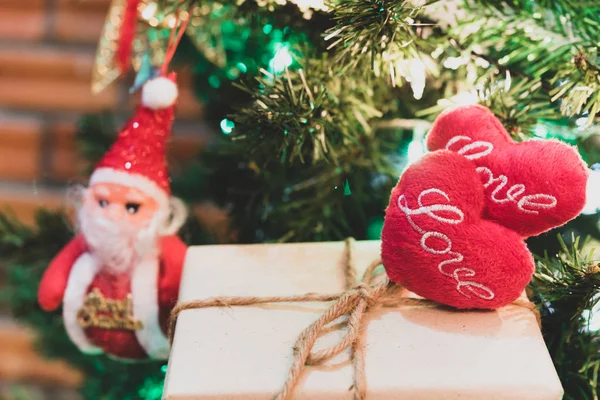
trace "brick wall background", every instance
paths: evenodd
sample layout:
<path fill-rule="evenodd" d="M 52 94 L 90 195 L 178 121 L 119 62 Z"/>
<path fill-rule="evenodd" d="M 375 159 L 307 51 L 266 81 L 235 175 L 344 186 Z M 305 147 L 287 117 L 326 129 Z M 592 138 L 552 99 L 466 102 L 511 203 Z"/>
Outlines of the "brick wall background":
<path fill-rule="evenodd" d="M 74 136 L 78 119 L 84 113 L 106 110 L 120 111 L 120 121 L 125 121 L 135 104 L 129 96 L 127 81 L 114 84 L 98 95 L 92 96 L 90 92 L 90 80 L 97 41 L 100 35 L 110 0 L 0 0 L 0 209 L 10 208 L 24 221 L 31 222 L 36 209 L 40 207 L 60 207 L 64 202 L 65 186 L 78 179 L 82 164 L 78 157 Z M 210 135 L 200 120 L 202 111 L 189 88 L 190 74 L 186 71 L 180 71 L 180 100 L 170 155 L 170 159 L 180 162 L 194 156 Z"/>

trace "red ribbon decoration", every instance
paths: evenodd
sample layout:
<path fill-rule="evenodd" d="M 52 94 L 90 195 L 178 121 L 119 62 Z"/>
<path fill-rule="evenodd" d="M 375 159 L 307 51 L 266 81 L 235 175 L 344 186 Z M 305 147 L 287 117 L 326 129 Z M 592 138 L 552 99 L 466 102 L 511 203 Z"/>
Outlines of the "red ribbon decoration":
<path fill-rule="evenodd" d="M 115 58 L 116 64 L 119 69 L 121 74 L 125 74 L 127 72 L 130 62 L 132 50 L 132 46 L 136 31 L 136 25 L 138 18 L 138 6 L 142 0 L 128 0 L 123 13 L 122 22 L 119 33 Z M 177 8 L 175 23 L 169 37 L 164 63 L 161 68 L 161 73 L 165 76 L 167 68 L 186 29 L 190 19 L 189 17 L 182 21 L 180 17 L 180 10 Z M 177 29 L 181 22 L 179 29 Z"/>
<path fill-rule="evenodd" d="M 130 62 L 133 40 L 135 35 L 137 19 L 138 19 L 138 6 L 141 0 L 127 0 L 127 3 L 123 12 L 123 17 L 118 39 L 116 55 L 116 63 L 121 73 L 122 74 L 126 73 Z"/>
<path fill-rule="evenodd" d="M 177 8 L 175 23 L 168 40 L 167 50 L 165 56 L 164 62 L 161 68 L 162 75 L 165 75 L 167 71 L 168 66 L 174 55 L 178 45 L 182 37 L 185 32 L 190 19 L 189 14 L 187 19 L 181 21 L 180 14 L 180 10 Z M 176 33 L 178 25 L 181 22 L 181 25 L 178 32 Z"/>

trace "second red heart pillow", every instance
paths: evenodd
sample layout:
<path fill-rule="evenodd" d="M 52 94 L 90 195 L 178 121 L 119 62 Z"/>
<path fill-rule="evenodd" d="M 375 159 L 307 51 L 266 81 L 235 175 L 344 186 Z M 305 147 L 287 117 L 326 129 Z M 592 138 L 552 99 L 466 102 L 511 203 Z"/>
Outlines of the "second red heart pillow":
<path fill-rule="evenodd" d="M 564 224 L 577 216 L 585 205 L 585 190 L 587 178 L 587 167 L 575 149 L 557 140 L 534 140 L 518 143 L 512 140 L 498 119 L 487 109 L 481 106 L 465 106 L 445 112 L 438 117 L 428 136 L 427 143 L 429 150 L 449 149 L 465 157 L 475 164 L 485 191 L 485 218 L 498 222 L 525 237 L 535 235 Z"/>

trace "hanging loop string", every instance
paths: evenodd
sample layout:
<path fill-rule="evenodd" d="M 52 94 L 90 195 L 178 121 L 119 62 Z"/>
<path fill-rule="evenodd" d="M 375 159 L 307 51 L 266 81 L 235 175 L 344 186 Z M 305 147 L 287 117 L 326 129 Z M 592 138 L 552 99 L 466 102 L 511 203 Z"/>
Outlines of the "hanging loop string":
<path fill-rule="evenodd" d="M 365 371 L 363 335 L 364 331 L 365 317 L 371 307 L 399 307 L 404 306 L 435 307 L 439 304 L 427 299 L 402 297 L 402 286 L 389 281 L 385 274 L 375 275 L 375 270 L 381 263 L 380 259 L 374 260 L 366 270 L 360 282 L 356 285 L 353 251 L 354 239 L 346 239 L 345 281 L 350 289 L 343 293 L 327 294 L 308 293 L 303 295 L 289 296 L 256 297 L 252 296 L 215 297 L 201 300 L 196 300 L 177 304 L 172 311 L 168 329 L 169 340 L 172 345 L 177 318 L 180 313 L 186 310 L 217 307 L 247 306 L 274 303 L 317 302 L 334 302 L 331 306 L 299 335 L 293 347 L 293 361 L 282 390 L 274 399 L 279 400 L 289 400 L 293 398 L 294 392 L 307 365 L 318 365 L 350 348 L 353 370 L 353 387 L 355 400 L 365 400 L 367 392 L 367 385 Z M 319 338 L 332 331 L 345 327 L 345 334 L 337 344 L 319 351 L 313 351 L 314 346 Z M 518 300 L 512 304 L 532 310 L 540 324 L 539 313 L 533 302 Z M 343 316 L 348 317 L 344 323 L 335 323 Z"/>
<path fill-rule="evenodd" d="M 164 61 L 161 67 L 161 72 L 164 76 L 167 72 L 168 66 L 172 59 L 186 29 L 191 18 L 188 13 L 188 18 L 182 21 L 180 15 L 180 9 L 178 8 L 175 14 L 175 20 L 173 28 L 170 33 L 169 38 L 167 44 L 167 48 Z"/>

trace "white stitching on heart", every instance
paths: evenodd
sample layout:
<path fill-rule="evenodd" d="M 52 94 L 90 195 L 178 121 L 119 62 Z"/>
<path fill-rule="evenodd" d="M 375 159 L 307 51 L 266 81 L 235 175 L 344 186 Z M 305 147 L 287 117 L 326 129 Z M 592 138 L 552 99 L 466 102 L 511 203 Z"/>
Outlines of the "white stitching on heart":
<path fill-rule="evenodd" d="M 426 206 L 423 205 L 423 197 L 429 194 L 437 194 L 441 196 L 448 202 L 450 202 L 449 196 L 441 190 L 436 188 L 431 188 L 422 191 L 417 198 L 418 208 L 412 209 L 407 205 L 407 201 L 404 195 L 400 195 L 397 202 L 398 207 L 405 215 L 412 228 L 421 235 L 420 244 L 423 250 L 428 253 L 436 255 L 443 255 L 447 254 L 453 257 L 439 263 L 437 267 L 440 273 L 455 280 L 457 285 L 456 290 L 462 295 L 468 298 L 472 297 L 463 291 L 464 288 L 481 299 L 490 300 L 495 297 L 494 292 L 484 285 L 474 281 L 464 281 L 463 278 L 468 278 L 475 277 L 475 271 L 469 268 L 457 268 L 450 272 L 446 271 L 444 267 L 450 264 L 463 262 L 464 257 L 461 253 L 452 251 L 452 241 L 448 236 L 440 232 L 434 231 L 427 231 L 423 229 L 414 222 L 411 216 L 425 214 L 436 221 L 447 224 L 456 225 L 462 223 L 464 219 L 464 212 L 459 208 L 449 204 L 434 204 Z M 447 246 L 442 249 L 430 247 L 426 241 L 431 238 L 436 238 L 445 242 Z M 436 214 L 437 211 L 445 211 L 455 215 L 455 218 L 447 217 Z"/>
<path fill-rule="evenodd" d="M 488 142 L 482 141 L 475 141 L 475 142 L 468 144 L 464 146 L 456 152 L 459 154 L 470 160 L 472 160 L 484 157 L 490 154 L 494 148 L 492 144 Z M 471 137 L 465 136 L 456 136 L 451 138 L 446 145 L 446 150 L 455 143 L 464 140 L 472 141 Z M 464 154 L 474 149 L 483 149 L 477 152 L 470 154 Z"/>
<path fill-rule="evenodd" d="M 496 195 L 507 185 L 508 179 L 505 175 L 499 175 L 498 177 L 494 177 L 493 173 L 488 167 L 479 167 L 475 169 L 479 174 L 483 173 L 487 175 L 488 179 L 484 184 L 484 188 L 486 188 L 492 184 L 498 182 L 500 182 L 493 191 L 490 198 L 495 202 L 501 204 L 511 201 L 517 204 L 518 209 L 526 213 L 535 214 L 539 214 L 539 211 L 532 209 L 526 209 L 525 206 L 529 206 L 530 208 L 547 209 L 554 208 L 557 204 L 557 200 L 554 196 L 547 194 L 535 194 L 523 196 L 520 200 L 518 197 L 524 193 L 526 189 L 524 184 L 516 184 L 511 186 L 506 193 L 506 198 L 497 198 Z M 540 200 L 543 202 L 537 202 L 534 200 Z"/>
<path fill-rule="evenodd" d="M 518 208 L 525 212 L 536 213 L 536 214 L 539 212 L 532 210 L 527 210 L 523 208 L 527 205 L 532 207 L 536 207 L 544 209 L 549 209 L 554 208 L 557 204 L 557 199 L 553 196 L 546 194 L 535 194 L 529 195 L 523 197 L 519 200 L 517 204 Z M 535 202 L 535 200 L 544 200 L 544 199 L 550 201 L 547 203 L 543 203 Z M 533 202 L 530 200 L 534 200 Z"/>
<path fill-rule="evenodd" d="M 483 184 L 485 189 L 494 183 L 498 183 L 491 195 L 491 198 L 495 203 L 502 204 L 510 201 L 516 203 L 518 209 L 526 213 L 533 214 L 539 214 L 539 209 L 553 209 L 557 204 L 557 198 L 549 194 L 535 194 L 523 196 L 522 198 L 518 199 L 526 190 L 525 184 L 514 184 L 507 189 L 505 198 L 498 198 L 497 195 L 508 183 L 508 178 L 504 175 L 500 175 L 496 178 L 493 173 L 488 167 L 479 167 L 475 170 L 480 174 L 487 174 L 487 181 Z M 491 143 L 483 141 L 475 141 L 460 148 L 457 153 L 462 155 L 467 159 L 472 160 L 484 157 L 491 153 L 494 148 Z M 457 142 L 466 140 L 470 142 L 473 140 L 469 137 L 460 135 L 451 138 L 444 147 L 448 149 Z M 467 154 L 474 149 L 483 149 L 478 152 Z"/>

